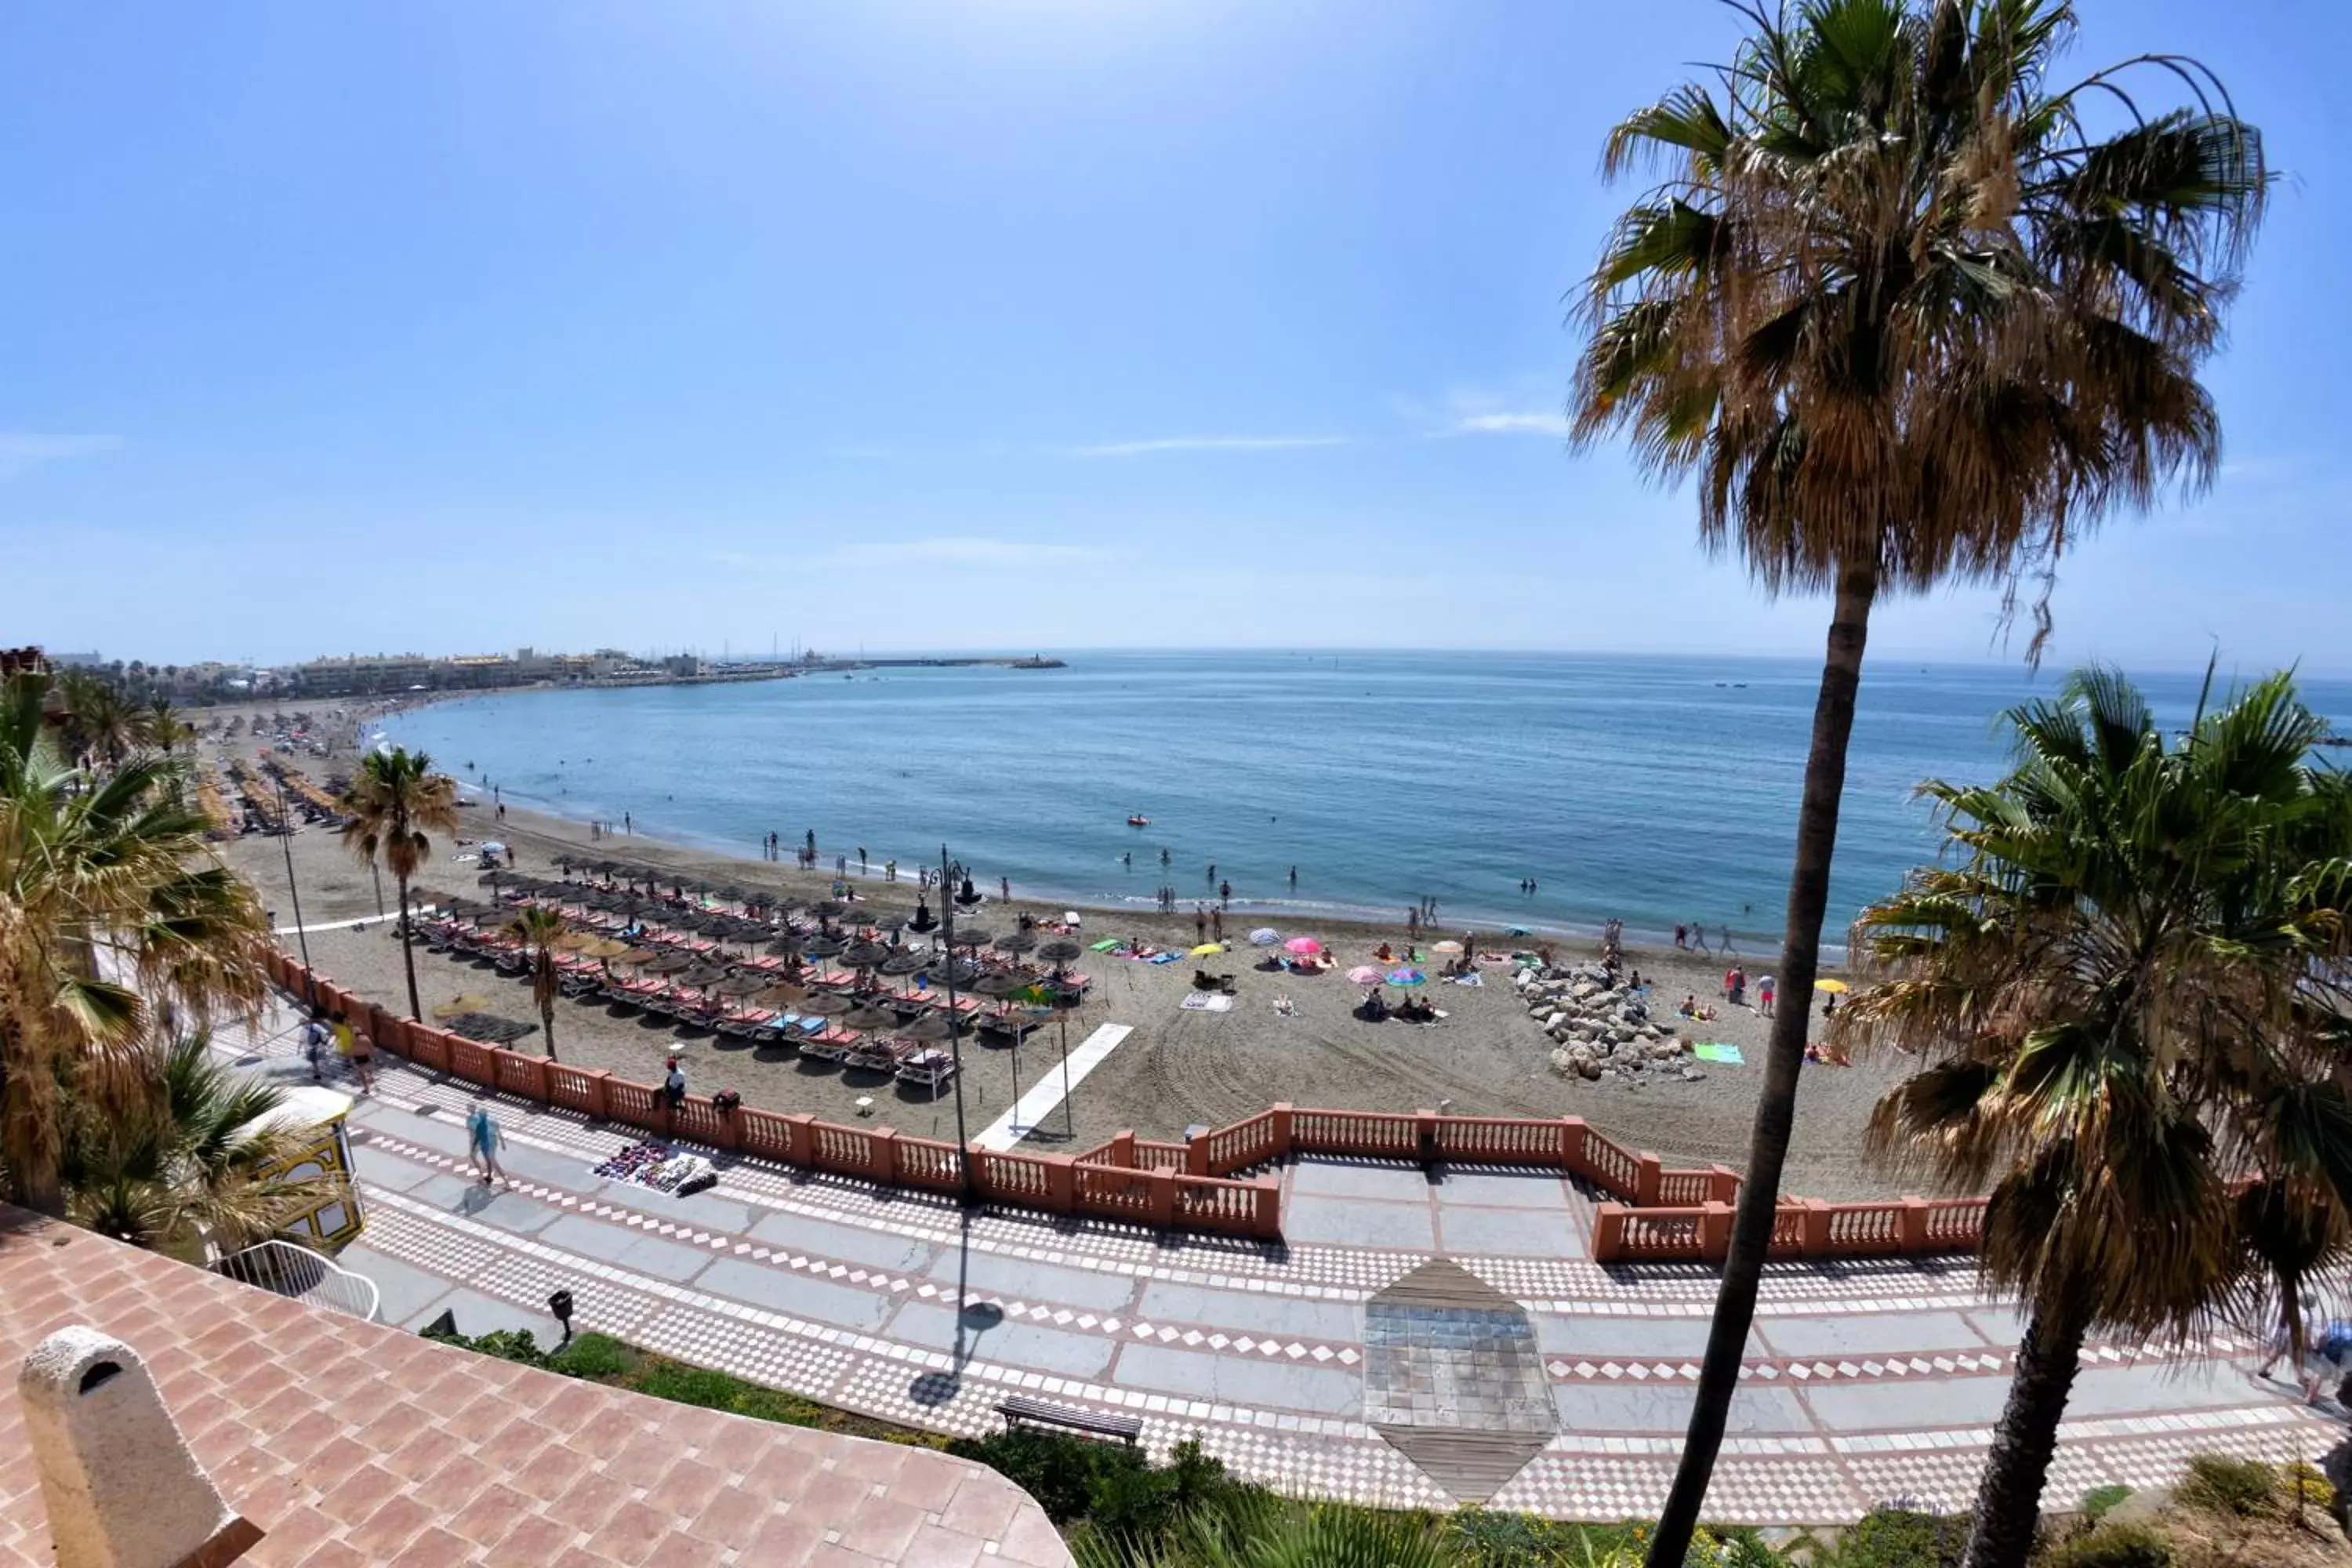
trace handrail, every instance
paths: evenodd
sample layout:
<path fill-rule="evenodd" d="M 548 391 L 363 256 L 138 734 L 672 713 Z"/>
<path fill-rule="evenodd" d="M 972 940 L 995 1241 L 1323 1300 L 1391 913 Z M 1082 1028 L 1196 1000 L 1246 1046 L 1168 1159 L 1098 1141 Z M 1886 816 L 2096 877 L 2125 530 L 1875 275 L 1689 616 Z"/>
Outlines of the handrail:
<path fill-rule="evenodd" d="M 381 1304 L 380 1289 L 372 1279 L 341 1266 L 314 1250 L 275 1237 L 215 1259 L 212 1270 L 236 1281 L 315 1306 L 324 1307 L 373 1322 Z"/>

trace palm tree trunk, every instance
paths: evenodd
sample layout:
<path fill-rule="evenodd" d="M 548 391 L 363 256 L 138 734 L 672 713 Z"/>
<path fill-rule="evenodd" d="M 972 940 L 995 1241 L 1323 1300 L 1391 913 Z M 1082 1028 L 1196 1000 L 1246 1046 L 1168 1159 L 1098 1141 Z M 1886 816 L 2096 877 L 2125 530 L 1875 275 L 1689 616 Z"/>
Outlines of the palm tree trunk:
<path fill-rule="evenodd" d="M 2018 1352 L 2011 1385 L 1980 1482 L 1974 1521 L 1963 1560 L 1963 1568 L 2023 1568 L 2035 1540 L 2041 1498 L 2057 1438 L 2057 1429 L 2077 1373 L 2084 1330 L 2083 1323 L 2036 1310 L 2029 1321 Z"/>
<path fill-rule="evenodd" d="M 13 1177 L 14 1201 L 33 1212 L 59 1218 L 66 1213 L 59 1175 L 61 1146 L 54 1072 L 30 1059 L 32 1051 L 6 1053 L 8 1059 L 0 1060 L 0 1128 L 6 1135 L 0 1139 L 0 1151 Z M 0 1020 L 0 1026 L 16 1027 L 16 1020 Z"/>
<path fill-rule="evenodd" d="M 1675 1481 L 1646 1560 L 1651 1568 L 1682 1568 L 1699 1515 L 1727 1423 L 1775 1222 L 1780 1178 L 1790 1133 L 1810 1016 L 1850 737 L 1872 604 L 1878 585 L 1876 563 L 1845 567 L 1838 583 L 1806 768 L 1777 984 L 1781 1003 L 1775 1013 L 1751 1135 L 1750 1152 L 1693 1411 Z"/>
<path fill-rule="evenodd" d="M 421 1024 L 422 1016 L 414 963 L 413 948 L 411 944 L 410 907 L 409 890 L 407 878 L 396 874 L 397 893 L 399 908 L 399 933 L 402 945 L 407 992 L 411 1008 L 412 1020 Z"/>
<path fill-rule="evenodd" d="M 555 992 L 551 986 L 540 1002 L 547 1060 L 551 1062 L 558 1059 L 554 1037 Z"/>

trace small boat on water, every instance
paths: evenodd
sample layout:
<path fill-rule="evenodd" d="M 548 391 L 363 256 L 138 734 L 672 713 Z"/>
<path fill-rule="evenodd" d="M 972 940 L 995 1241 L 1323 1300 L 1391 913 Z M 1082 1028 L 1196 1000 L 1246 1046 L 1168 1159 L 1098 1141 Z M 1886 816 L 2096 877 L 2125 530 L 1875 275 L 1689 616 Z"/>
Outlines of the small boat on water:
<path fill-rule="evenodd" d="M 1134 827 L 1142 827 L 1150 826 L 1150 819 L 1146 816 L 1139 814 L 1130 814 L 1126 819 L 1128 825 Z"/>

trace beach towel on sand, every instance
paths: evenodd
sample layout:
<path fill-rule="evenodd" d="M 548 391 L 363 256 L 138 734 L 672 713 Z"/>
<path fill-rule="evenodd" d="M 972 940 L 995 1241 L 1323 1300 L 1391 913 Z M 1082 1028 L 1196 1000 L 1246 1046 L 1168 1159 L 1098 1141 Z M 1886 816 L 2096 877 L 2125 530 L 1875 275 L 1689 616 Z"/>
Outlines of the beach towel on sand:
<path fill-rule="evenodd" d="M 1179 1005 L 1185 1010 L 1223 1012 L 1231 1010 L 1234 998 L 1227 994 L 1194 992 L 1183 997 Z"/>
<path fill-rule="evenodd" d="M 1119 940 L 1113 938 L 1103 940 L 1090 945 L 1089 951 L 1099 952 L 1108 952 L 1120 945 Z"/>
<path fill-rule="evenodd" d="M 1741 1048 L 1735 1044 L 1710 1042 L 1697 1044 L 1693 1048 L 1693 1055 L 1701 1060 L 1727 1065 L 1745 1065 Z"/>

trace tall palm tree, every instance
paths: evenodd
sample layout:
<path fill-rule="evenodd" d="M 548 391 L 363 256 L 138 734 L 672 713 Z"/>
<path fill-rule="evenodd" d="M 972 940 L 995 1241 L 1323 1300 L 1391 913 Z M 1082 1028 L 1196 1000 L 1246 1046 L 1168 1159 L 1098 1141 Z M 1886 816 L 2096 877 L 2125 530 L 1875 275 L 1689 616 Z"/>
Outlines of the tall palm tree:
<path fill-rule="evenodd" d="M 204 837 L 207 823 L 180 786 L 185 760 L 137 756 L 99 780 L 66 758 L 44 719 L 50 678 L 28 673 L 10 679 L 0 709 L 0 1155 L 20 1204 L 53 1215 L 64 1212 L 59 1173 L 64 1144 L 60 1089 L 118 1104 L 137 1087 L 137 1053 L 165 1013 L 202 1018 L 219 1007 L 257 1007 L 266 987 L 267 922 L 254 893 L 216 860 Z"/>
<path fill-rule="evenodd" d="M 286 1104 L 285 1092 L 268 1082 L 235 1076 L 213 1058 L 207 1036 L 199 1030 L 171 1044 L 144 1046 L 131 1065 L 140 1091 L 125 1105 L 110 1108 L 79 1097 L 68 1102 L 68 1134 L 61 1179 L 73 1222 L 131 1244 L 200 1262 L 207 1243 L 230 1252 L 267 1238 L 298 1211 L 327 1195 L 322 1182 L 269 1173 L 271 1169 L 312 1143 L 310 1130 L 268 1120 Z"/>
<path fill-rule="evenodd" d="M 159 695 L 152 698 L 137 714 L 137 733 L 142 743 L 168 754 L 174 753 L 181 744 L 194 738 L 194 730 L 179 717 L 179 711 L 166 697 Z"/>
<path fill-rule="evenodd" d="M 73 751 L 73 759 L 86 766 L 110 768 L 120 765 L 139 745 L 142 732 L 141 715 L 113 683 L 89 670 L 68 669 L 58 680 L 53 689 L 60 723 Z"/>
<path fill-rule="evenodd" d="M 532 993 L 541 1016 L 547 1059 L 556 1060 L 554 1036 L 555 1003 L 560 994 L 558 972 L 554 957 L 555 943 L 565 934 L 563 921 L 554 910 L 534 905 L 522 908 L 505 926 L 506 932 L 530 948 L 532 959 Z"/>
<path fill-rule="evenodd" d="M 409 883 L 432 851 L 429 832 L 441 832 L 454 837 L 459 826 L 456 811 L 456 784 L 450 777 L 432 772 L 429 755 L 396 748 L 365 753 L 341 804 L 347 816 L 341 837 L 360 860 L 372 866 L 380 863 L 394 873 L 398 894 L 399 927 L 412 1019 L 422 1021 L 411 943 Z"/>
<path fill-rule="evenodd" d="M 1922 785 L 1945 822 L 1950 854 L 1858 918 L 1859 950 L 1887 976 L 1842 1013 L 1842 1031 L 1921 1055 L 1928 1064 L 1882 1100 L 1871 1125 L 1874 1152 L 1955 1191 L 1990 1191 L 1980 1268 L 1989 1284 L 2021 1297 L 2028 1316 L 2009 1396 L 1984 1475 L 1966 1559 L 1969 1568 L 2012 1568 L 2026 1562 L 2060 1420 L 2087 1332 L 2191 1335 L 2284 1293 L 2291 1310 L 2305 1275 L 2343 1257 L 2352 1195 L 2352 1100 L 2340 1079 L 2352 1000 L 2352 779 L 2306 761 L 2326 727 L 2276 675 L 2200 717 L 2173 750 L 2128 681 L 2095 669 L 2074 676 L 2059 699 L 2011 712 L 2020 765 L 1997 786 Z"/>
<path fill-rule="evenodd" d="M 2201 67 L 2167 55 L 2140 61 L 2194 107 L 2142 113 L 2117 70 L 2060 88 L 2052 74 L 2075 24 L 2062 0 L 1734 0 L 1749 29 L 1713 87 L 1687 83 L 1614 128 L 1604 158 L 1612 174 L 1647 160 L 1664 175 L 1620 218 L 1587 285 L 1571 415 L 1580 444 L 1624 434 L 1641 465 L 1669 481 L 1696 476 L 1702 542 L 1736 553 L 1768 593 L 1828 592 L 1833 602 L 1803 787 L 1779 974 L 1784 995 L 1808 1000 L 1816 974 L 1848 743 L 1871 610 L 1881 596 L 1955 581 L 2043 582 L 2033 651 L 2047 627 L 2047 585 L 2060 551 L 2114 510 L 2144 507 L 2169 480 L 2207 481 L 2219 463 L 2219 419 L 2195 373 L 2213 346 L 2269 184 L 2259 141 Z M 1680 1469 L 1649 1561 L 1680 1564 L 1722 1436 L 1773 1223 L 1809 1017 L 1802 1005 L 1781 1010 L 1769 1046 L 1747 1173 Z M 2122 127 L 2102 140 L 2088 114 Z"/>

